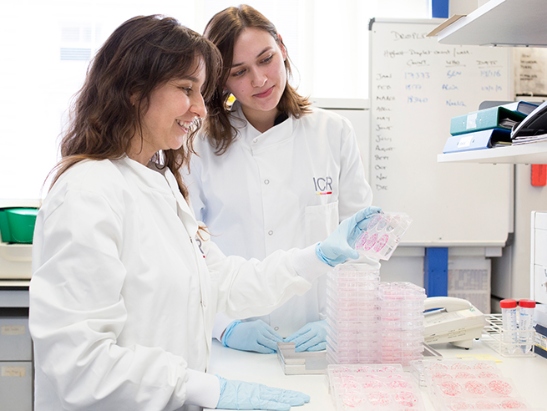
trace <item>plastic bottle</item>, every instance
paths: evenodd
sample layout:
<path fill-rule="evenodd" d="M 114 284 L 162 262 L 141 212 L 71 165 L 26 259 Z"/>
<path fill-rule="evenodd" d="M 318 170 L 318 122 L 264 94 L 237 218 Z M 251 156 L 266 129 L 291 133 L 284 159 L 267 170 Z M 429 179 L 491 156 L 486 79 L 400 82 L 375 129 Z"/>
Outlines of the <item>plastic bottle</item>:
<path fill-rule="evenodd" d="M 520 347 L 523 353 L 527 353 L 531 351 L 533 340 L 534 342 L 533 333 L 533 318 L 536 302 L 532 300 L 526 299 L 520 299 L 519 302 L 519 319 L 518 323 Z"/>
<path fill-rule="evenodd" d="M 515 353 L 517 346 L 518 339 L 517 330 L 517 301 L 513 299 L 505 299 L 500 301 L 500 307 L 502 315 L 503 343 L 503 354 L 507 354 L 510 355 Z"/>

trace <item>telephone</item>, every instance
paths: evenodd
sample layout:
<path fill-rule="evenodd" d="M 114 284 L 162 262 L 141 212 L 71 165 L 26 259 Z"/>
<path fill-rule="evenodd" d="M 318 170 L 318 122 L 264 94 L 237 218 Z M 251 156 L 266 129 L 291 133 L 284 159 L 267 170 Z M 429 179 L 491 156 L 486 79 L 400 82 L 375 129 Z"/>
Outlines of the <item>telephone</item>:
<path fill-rule="evenodd" d="M 544 102 L 540 105 L 529 114 L 519 123 L 514 125 L 511 135 L 511 139 L 514 139 L 518 137 L 523 137 L 536 135 L 547 134 L 547 102 Z"/>
<path fill-rule="evenodd" d="M 424 309 L 424 343 L 429 344 L 450 343 L 458 347 L 468 349 L 472 347 L 473 339 L 481 337 L 486 321 L 483 313 L 482 313 L 467 300 L 453 297 L 430 297 L 425 300 Z"/>

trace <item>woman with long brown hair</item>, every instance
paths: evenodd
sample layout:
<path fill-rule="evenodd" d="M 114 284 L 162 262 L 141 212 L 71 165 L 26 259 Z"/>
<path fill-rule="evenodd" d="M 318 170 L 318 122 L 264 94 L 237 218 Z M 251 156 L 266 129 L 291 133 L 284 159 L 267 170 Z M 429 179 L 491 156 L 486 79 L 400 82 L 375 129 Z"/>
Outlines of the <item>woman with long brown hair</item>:
<path fill-rule="evenodd" d="M 273 23 L 255 9 L 247 5 L 220 10 L 207 24 L 204 35 L 217 46 L 223 57 L 221 79 L 208 105 L 209 114 L 199 138 L 195 142 L 197 156 L 193 156 L 187 180 L 196 217 L 205 223 L 217 244 L 225 254 L 262 259 L 276 250 L 307 247 L 330 234 L 341 221 L 360 209 L 372 205 L 372 192 L 366 180 L 354 130 L 348 120 L 332 112 L 316 108 L 290 84 L 292 70 L 286 45 Z M 237 349 L 265 353 L 275 353 L 279 341 L 295 342 L 296 351 L 318 351 L 326 348 L 326 291 L 323 277 L 314 282 L 310 292 L 293 298 L 269 315 L 241 320 L 219 315 L 216 322 L 214 335 L 226 346 Z M 360 262 L 379 267 L 377 262 L 364 259 Z M 236 101 L 229 106 L 232 96 Z"/>
<path fill-rule="evenodd" d="M 207 373 L 214 317 L 218 310 L 233 315 L 262 315 L 294 294 L 304 293 L 325 265 L 311 248 L 272 255 L 262 262 L 224 256 L 208 238 L 207 231 L 199 227 L 186 200 L 187 190 L 179 172 L 191 151 L 192 138 L 206 114 L 205 102 L 214 90 L 221 59 L 213 43 L 179 24 L 175 19 L 159 16 L 140 16 L 126 21 L 110 36 L 94 58 L 77 99 L 69 127 L 61 142 L 62 160 L 54 171 L 52 186 L 39 211 L 34 235 L 29 324 L 35 351 L 35 411 L 79 410 L 124 411 L 194 410 L 202 407 L 238 409 L 285 409 L 306 403 L 310 397 L 301 393 L 230 380 Z M 351 244 L 367 220 L 363 212 L 340 227 L 339 236 L 324 240 L 320 250 L 332 263 L 352 256 Z"/>

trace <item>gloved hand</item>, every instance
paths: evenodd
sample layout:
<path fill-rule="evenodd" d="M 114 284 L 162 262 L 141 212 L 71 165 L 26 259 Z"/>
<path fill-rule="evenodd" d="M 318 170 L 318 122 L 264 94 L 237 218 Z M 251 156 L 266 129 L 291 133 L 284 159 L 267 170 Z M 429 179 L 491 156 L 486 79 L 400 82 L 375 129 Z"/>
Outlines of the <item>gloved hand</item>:
<path fill-rule="evenodd" d="M 260 384 L 231 380 L 227 380 L 218 376 L 220 384 L 220 397 L 216 408 L 226 409 L 249 410 L 259 409 L 264 410 L 289 411 L 292 406 L 301 406 L 310 401 L 309 396 L 300 392 L 271 387 Z"/>
<path fill-rule="evenodd" d="M 268 354 L 277 352 L 277 342 L 283 342 L 283 338 L 270 326 L 263 321 L 259 320 L 244 322 L 238 320 L 229 324 L 224 333 L 221 339 L 222 344 L 227 347 L 245 351 L 251 351 Z"/>
<path fill-rule="evenodd" d="M 372 206 L 357 212 L 352 216 L 342 221 L 334 232 L 329 235 L 324 241 L 317 244 L 316 249 L 316 254 L 320 260 L 333 267 L 344 262 L 349 258 L 357 259 L 359 255 L 354 248 L 357 240 L 366 229 L 372 217 L 377 213 L 381 213 L 381 208 Z"/>
<path fill-rule="evenodd" d="M 285 339 L 285 342 L 295 342 L 295 352 L 312 351 L 320 351 L 326 349 L 327 324 L 324 320 L 322 321 L 310 322 L 296 332 Z"/>

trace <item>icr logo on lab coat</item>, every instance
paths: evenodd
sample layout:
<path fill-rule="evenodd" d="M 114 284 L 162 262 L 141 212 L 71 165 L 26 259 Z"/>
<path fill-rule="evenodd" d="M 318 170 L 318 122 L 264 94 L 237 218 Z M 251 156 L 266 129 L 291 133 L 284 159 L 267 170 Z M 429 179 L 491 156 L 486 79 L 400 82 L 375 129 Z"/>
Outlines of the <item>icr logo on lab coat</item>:
<path fill-rule="evenodd" d="M 315 191 L 316 191 L 318 195 L 328 195 L 332 194 L 332 178 L 330 177 L 322 177 L 316 178 L 314 177 L 313 179 L 315 187 Z"/>

